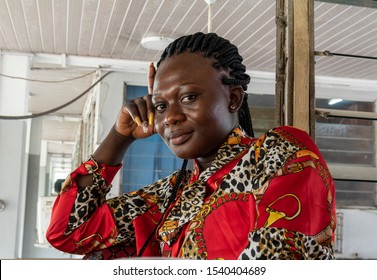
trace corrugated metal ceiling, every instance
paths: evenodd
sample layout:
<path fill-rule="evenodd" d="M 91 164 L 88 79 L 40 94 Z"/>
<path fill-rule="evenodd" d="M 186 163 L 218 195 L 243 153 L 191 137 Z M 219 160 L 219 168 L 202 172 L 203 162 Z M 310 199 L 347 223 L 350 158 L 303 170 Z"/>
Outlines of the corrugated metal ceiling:
<path fill-rule="evenodd" d="M 80 1 L 58 0 L 0 0 L 0 50 L 5 51 L 16 51 L 28 53 L 45 53 L 114 58 L 131 60 L 154 61 L 158 59 L 160 52 L 143 49 L 140 42 L 144 36 L 153 35 L 165 36 L 176 38 L 182 35 L 198 31 L 206 32 L 208 20 L 207 5 L 204 0 L 185 1 L 181 0 L 134 0 L 130 1 L 118 0 L 86 0 Z M 275 1 L 269 0 L 219 0 L 212 6 L 212 21 L 213 31 L 229 39 L 239 47 L 249 70 L 275 71 Z M 328 50 L 332 52 L 370 56 L 377 56 L 377 10 L 373 8 L 320 2 L 315 2 L 315 50 Z M 375 61 L 333 57 L 320 57 L 317 61 L 317 74 L 320 75 L 366 79 L 374 79 L 377 68 Z"/>

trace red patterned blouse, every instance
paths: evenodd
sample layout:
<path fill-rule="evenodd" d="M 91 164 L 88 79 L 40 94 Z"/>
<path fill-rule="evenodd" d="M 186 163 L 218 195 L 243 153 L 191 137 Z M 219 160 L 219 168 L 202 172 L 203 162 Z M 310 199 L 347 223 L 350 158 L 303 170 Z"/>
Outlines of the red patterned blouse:
<path fill-rule="evenodd" d="M 239 128 L 233 130 L 228 139 L 219 149 L 218 154 L 211 167 L 202 171 L 195 162 L 194 170 L 186 172 L 173 204 L 167 205 L 177 176 L 177 172 L 139 190 L 114 198 L 106 199 L 113 178 L 121 166 L 108 166 L 98 163 L 92 158 L 85 162 L 68 176 L 54 205 L 47 238 L 54 247 L 65 252 L 84 255 L 84 259 L 107 259 L 131 257 L 137 256 L 151 233 L 158 224 L 157 230 L 143 252 L 141 256 L 204 259 L 334 259 L 333 245 L 336 220 L 335 195 L 335 187 L 327 166 L 315 144 L 307 133 L 292 127 L 285 126 L 272 129 L 258 139 L 251 139 Z M 93 174 L 93 185 L 85 187 L 78 187 L 75 182 L 76 175 Z"/>

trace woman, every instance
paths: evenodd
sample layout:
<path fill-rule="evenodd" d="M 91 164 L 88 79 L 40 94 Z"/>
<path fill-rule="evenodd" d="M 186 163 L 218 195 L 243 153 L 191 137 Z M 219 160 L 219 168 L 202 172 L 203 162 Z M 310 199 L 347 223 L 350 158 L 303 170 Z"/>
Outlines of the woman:
<path fill-rule="evenodd" d="M 157 70 L 151 64 L 149 77 L 150 91 L 148 95 L 127 103 L 119 114 L 114 126 L 92 157 L 71 173 L 55 203 L 47 236 L 50 243 L 59 250 L 76 254 L 85 254 L 86 259 L 105 259 L 141 256 L 153 256 L 199 259 L 332 259 L 335 224 L 335 211 L 334 184 L 327 167 L 315 144 L 305 132 L 291 127 L 279 127 L 271 130 L 258 139 L 254 138 L 245 93 L 250 79 L 236 47 L 227 40 L 214 34 L 195 33 L 178 39 L 168 46 L 157 65 Z M 181 170 L 140 190 L 107 200 L 105 196 L 128 148 L 135 140 L 148 137 L 157 132 L 176 156 L 185 159 Z M 187 159 L 194 160 L 194 170 L 186 170 Z"/>

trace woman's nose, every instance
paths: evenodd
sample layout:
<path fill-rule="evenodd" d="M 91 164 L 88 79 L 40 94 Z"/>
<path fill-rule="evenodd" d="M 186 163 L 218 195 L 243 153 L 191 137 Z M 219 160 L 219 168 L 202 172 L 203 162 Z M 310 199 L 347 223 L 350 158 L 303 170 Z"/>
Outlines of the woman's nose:
<path fill-rule="evenodd" d="M 181 122 L 185 119 L 185 115 L 184 114 L 179 106 L 179 105 L 172 104 L 166 109 L 164 121 L 164 125 L 167 126 L 175 125 Z"/>

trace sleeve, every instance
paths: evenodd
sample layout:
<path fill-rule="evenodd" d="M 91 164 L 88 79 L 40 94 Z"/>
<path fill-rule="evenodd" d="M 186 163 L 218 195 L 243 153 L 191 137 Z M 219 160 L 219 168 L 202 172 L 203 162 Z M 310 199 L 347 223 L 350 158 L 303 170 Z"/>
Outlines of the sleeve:
<path fill-rule="evenodd" d="M 106 200 L 106 195 L 111 187 L 111 182 L 122 165 L 110 166 L 99 164 L 92 158 L 70 174 L 63 185 L 62 190 L 55 201 L 49 227 L 45 236 L 52 246 L 61 251 L 76 254 L 84 254 L 86 259 L 93 259 L 104 258 L 108 259 L 133 256 L 155 225 L 154 221 L 159 220 L 165 205 L 166 197 L 170 195 L 172 182 L 176 176 L 176 172 L 171 175 L 145 187 L 139 190 Z M 93 174 L 93 182 L 92 186 L 80 187 L 76 185 L 75 177 L 89 174 Z"/>
<path fill-rule="evenodd" d="M 106 203 L 106 195 L 111 187 L 111 182 L 121 166 L 107 166 L 103 164 L 98 164 L 95 160 L 91 158 L 71 173 L 67 178 L 63 184 L 61 192 L 55 200 L 49 226 L 46 234 L 46 238 L 52 246 L 61 251 L 76 254 L 84 254 L 90 251 L 111 246 L 116 243 L 116 240 L 119 233 L 111 210 Z M 93 185 L 86 187 L 78 187 L 75 181 L 75 177 L 89 174 L 93 174 Z"/>
<path fill-rule="evenodd" d="M 282 127 L 274 132 L 276 137 L 273 148 L 269 147 L 264 158 L 266 170 L 275 170 L 264 182 L 256 198 L 258 216 L 254 230 L 249 233 L 249 243 L 241 258 L 253 257 L 259 259 L 334 259 L 333 244 L 335 237 L 336 216 L 335 193 L 335 188 L 333 180 L 325 162 L 314 142 L 306 132 L 290 127 Z M 274 157 L 269 151 L 279 154 L 279 157 Z M 270 165 L 276 165 L 273 169 L 269 168 Z"/>

